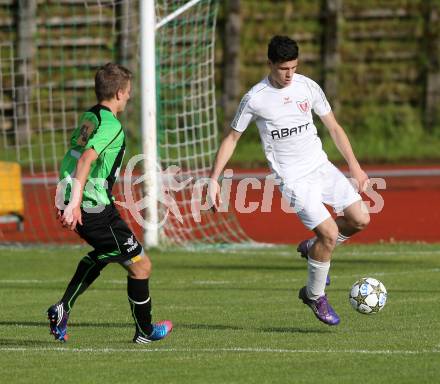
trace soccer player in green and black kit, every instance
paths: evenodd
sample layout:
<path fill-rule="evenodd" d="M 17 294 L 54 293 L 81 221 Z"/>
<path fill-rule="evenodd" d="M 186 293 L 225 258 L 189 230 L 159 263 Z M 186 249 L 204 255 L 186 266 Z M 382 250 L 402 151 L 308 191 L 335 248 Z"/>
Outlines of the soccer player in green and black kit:
<path fill-rule="evenodd" d="M 133 341 L 137 343 L 146 343 L 162 339 L 172 331 L 172 323 L 168 320 L 153 324 L 151 320 L 151 303 L 148 284 L 152 263 L 133 233 L 122 219 L 114 205 L 111 192 L 122 162 L 125 148 L 125 134 L 116 114 L 124 111 L 126 104 L 130 97 L 132 75 L 129 70 L 119 65 L 108 63 L 97 71 L 95 78 L 95 92 L 99 103 L 82 115 L 78 127 L 72 134 L 70 147 L 61 164 L 60 179 L 69 182 L 62 199 L 66 206 L 58 211 L 58 218 L 64 226 L 76 231 L 94 250 L 81 260 L 61 300 L 48 309 L 50 329 L 56 340 L 67 341 L 67 320 L 77 297 L 86 290 L 100 274 L 101 270 L 109 263 L 117 262 L 128 271 L 127 284 L 128 299 L 136 329 Z"/>

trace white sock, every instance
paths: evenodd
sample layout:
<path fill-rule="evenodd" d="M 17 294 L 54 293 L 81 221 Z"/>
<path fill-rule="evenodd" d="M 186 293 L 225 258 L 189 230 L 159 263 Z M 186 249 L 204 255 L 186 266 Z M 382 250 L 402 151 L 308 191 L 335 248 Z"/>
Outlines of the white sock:
<path fill-rule="evenodd" d="M 324 295 L 325 293 L 326 280 L 327 276 L 330 266 L 330 261 L 326 262 L 320 262 L 310 258 L 308 258 L 308 279 L 306 288 L 306 292 L 309 299 L 315 300 Z"/>
<path fill-rule="evenodd" d="M 350 238 L 349 236 L 345 236 L 340 233 L 339 232 L 337 238 L 336 242 L 336 246 L 337 246 L 344 242 Z"/>

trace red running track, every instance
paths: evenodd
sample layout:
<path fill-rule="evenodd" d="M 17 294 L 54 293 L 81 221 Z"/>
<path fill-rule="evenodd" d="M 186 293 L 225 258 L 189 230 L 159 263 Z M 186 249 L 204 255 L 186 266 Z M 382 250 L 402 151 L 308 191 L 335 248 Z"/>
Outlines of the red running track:
<path fill-rule="evenodd" d="M 366 230 L 352 237 L 351 242 L 367 243 L 383 241 L 389 242 L 406 241 L 440 242 L 440 176 L 428 177 L 385 177 L 386 190 L 377 190 L 385 202 L 381 212 L 371 214 L 371 221 Z M 262 213 L 260 209 L 252 214 L 237 214 L 238 220 L 249 236 L 259 241 L 277 243 L 296 243 L 312 234 L 304 227 L 295 214 L 291 213 L 286 213 L 282 210 L 280 201 L 281 197 L 279 192 L 275 189 L 274 205 L 271 213 Z M 261 201 L 261 191 L 249 190 L 247 201 Z M 363 194 L 363 201 L 372 201 Z"/>
<path fill-rule="evenodd" d="M 385 177 L 387 189 L 378 191 L 384 200 L 383 210 L 379 213 L 371 214 L 371 223 L 363 232 L 353 237 L 352 241 L 363 243 L 383 241 L 389 242 L 402 241 L 440 242 L 440 176 Z M 24 189 L 25 205 L 25 231 L 18 232 L 14 224 L 0 224 L 0 243 L 13 242 L 50 242 L 77 243 L 78 239 L 74 233 L 61 228 L 55 219 L 53 204 L 55 189 L 54 185 L 26 185 Z M 311 232 L 305 229 L 295 214 L 291 213 L 285 213 L 281 208 L 281 197 L 279 191 L 275 188 L 271 213 L 261 212 L 260 208 L 251 214 L 235 213 L 245 232 L 253 239 L 261 242 L 276 243 L 295 243 L 311 235 Z M 246 202 L 262 202 L 262 190 L 253 190 L 249 188 L 246 197 Z M 233 193 L 231 201 L 236 201 Z M 134 228 L 139 236 L 139 228 Z"/>

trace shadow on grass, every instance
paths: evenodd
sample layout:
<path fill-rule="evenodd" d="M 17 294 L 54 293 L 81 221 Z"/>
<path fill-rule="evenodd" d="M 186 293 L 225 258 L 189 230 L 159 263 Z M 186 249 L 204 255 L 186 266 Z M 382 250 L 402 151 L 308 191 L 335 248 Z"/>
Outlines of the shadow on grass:
<path fill-rule="evenodd" d="M 213 291 L 242 291 L 257 292 L 257 293 L 261 292 L 261 287 L 251 287 L 247 288 L 232 286 L 225 286 L 221 284 L 202 285 L 195 287 L 186 287 L 185 290 L 186 293 L 190 292 Z M 264 290 L 266 292 L 290 292 L 293 288 L 271 288 L 265 287 Z M 182 288 L 161 288 L 160 291 L 178 292 L 182 292 Z"/>
<path fill-rule="evenodd" d="M 273 333 L 290 333 L 313 334 L 318 334 L 331 333 L 331 331 L 327 329 L 309 329 L 297 327 L 266 327 L 260 328 L 244 327 L 228 325 L 220 324 L 183 324 L 179 323 L 175 325 L 175 328 L 180 328 L 198 330 L 236 330 L 240 331 L 247 330 L 262 332 Z"/>
<path fill-rule="evenodd" d="M 45 346 L 54 345 L 54 340 L 43 341 L 39 340 L 30 340 L 4 339 L 0 338 L 0 346 L 5 347 L 9 346 L 20 347 Z"/>
<path fill-rule="evenodd" d="M 264 332 L 277 333 L 291 333 L 312 334 L 326 334 L 333 333 L 328 329 L 320 329 L 314 328 L 316 329 L 310 329 L 295 327 L 270 327 L 268 328 L 261 328 L 260 330 Z"/>
<path fill-rule="evenodd" d="M 327 329 L 291 327 L 258 327 L 254 328 L 249 326 L 245 327 L 223 324 L 198 324 L 176 323 L 174 326 L 175 329 L 180 329 L 221 331 L 223 330 L 252 331 L 272 333 L 286 333 L 317 334 L 331 333 L 331 331 Z M 69 327 L 96 328 L 109 328 L 132 329 L 134 324 L 128 323 L 107 323 L 85 322 L 74 322 L 69 323 Z M 8 326 L 43 327 L 48 327 L 48 322 L 26 321 L 17 322 L 11 321 L 0 321 L 0 325 Z M 11 339 L 0 339 L 0 345 L 5 345 L 12 344 L 17 345 L 22 342 L 27 343 L 22 345 L 31 345 L 37 343 L 45 343 L 47 342 L 33 341 L 23 341 Z"/>
<path fill-rule="evenodd" d="M 332 258 L 332 262 L 339 264 L 359 264 L 363 265 L 364 264 L 385 265 L 389 265 L 393 266 L 398 264 L 413 265 L 422 266 L 428 268 L 434 267 L 436 266 L 428 262 L 425 263 L 415 259 L 398 259 L 380 258 L 380 257 L 372 259 L 366 258 L 358 258 L 354 259 L 346 257 L 343 255 L 337 255 Z"/>
<path fill-rule="evenodd" d="M 174 328 L 179 328 L 197 330 L 244 330 L 248 328 L 246 328 L 238 326 L 227 325 L 221 324 L 186 324 L 178 323 L 174 325 Z"/>
<path fill-rule="evenodd" d="M 302 263 L 297 265 L 288 264 L 284 265 L 231 265 L 227 264 L 221 265 L 179 265 L 173 265 L 168 269 L 173 269 L 177 270 L 181 269 L 192 270 L 204 270 L 211 271 L 209 270 L 232 271 L 290 271 L 295 270 L 304 271 L 307 263 Z"/>
<path fill-rule="evenodd" d="M 132 328 L 134 324 L 128 323 L 107 323 L 85 322 L 77 322 L 73 321 L 68 323 L 68 327 L 83 327 L 88 328 L 86 327 L 93 328 L 93 327 L 100 328 Z M 48 327 L 49 322 L 31 321 L 0 321 L 0 326 L 4 325 L 5 326 L 9 326 L 42 327 Z"/>

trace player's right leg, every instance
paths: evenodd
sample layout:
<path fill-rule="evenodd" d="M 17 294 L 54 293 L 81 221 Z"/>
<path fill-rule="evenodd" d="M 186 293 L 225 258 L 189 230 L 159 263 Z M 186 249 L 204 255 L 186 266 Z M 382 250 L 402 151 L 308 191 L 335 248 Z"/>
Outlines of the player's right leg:
<path fill-rule="evenodd" d="M 56 340 L 65 341 L 67 340 L 67 321 L 72 308 L 76 300 L 99 276 L 101 271 L 106 265 L 106 264 L 92 259 L 89 254 L 79 261 L 76 271 L 68 285 L 63 296 L 60 301 L 50 307 L 47 311 L 48 315 L 50 331 L 54 336 Z"/>
<path fill-rule="evenodd" d="M 339 317 L 328 302 L 325 292 L 326 280 L 330 266 L 331 256 L 335 246 L 338 233 L 338 228 L 333 218 L 329 217 L 317 226 L 314 230 L 317 238 L 309 250 L 308 255 L 308 276 L 307 285 L 300 289 L 299 293 L 299 297 L 304 303 L 310 307 L 317 318 L 321 321 L 329 325 L 337 325 L 340 321 Z"/>
<path fill-rule="evenodd" d="M 309 255 L 310 248 L 312 247 L 317 238 L 313 237 L 314 238 L 304 240 L 299 243 L 297 247 L 297 252 L 299 252 L 301 257 L 307 259 L 308 259 Z M 331 282 L 330 275 L 331 274 L 327 274 L 326 281 L 326 286 L 329 286 Z"/>
<path fill-rule="evenodd" d="M 50 333 L 54 336 L 56 340 L 63 342 L 67 341 L 68 337 L 67 330 L 68 313 L 65 311 L 62 303 L 56 303 L 48 308 L 47 312 L 49 323 Z"/>
<path fill-rule="evenodd" d="M 56 340 L 67 341 L 67 322 L 73 306 L 78 297 L 99 277 L 102 270 L 107 264 L 106 262 L 101 262 L 97 257 L 93 257 L 93 251 L 81 259 L 74 274 L 65 291 L 60 301 L 50 307 L 47 311 L 49 322 L 50 331 L 54 336 Z M 103 210 L 96 212 L 89 212 L 82 210 L 82 219 L 83 225 L 77 225 L 76 229 L 78 234 L 92 246 L 96 249 L 101 243 L 105 242 L 105 229 L 108 225 L 111 211 L 108 205 Z"/>

